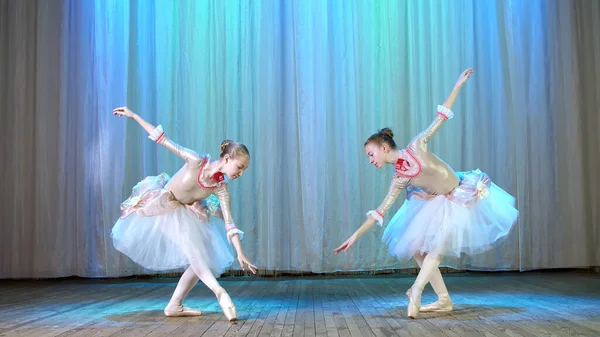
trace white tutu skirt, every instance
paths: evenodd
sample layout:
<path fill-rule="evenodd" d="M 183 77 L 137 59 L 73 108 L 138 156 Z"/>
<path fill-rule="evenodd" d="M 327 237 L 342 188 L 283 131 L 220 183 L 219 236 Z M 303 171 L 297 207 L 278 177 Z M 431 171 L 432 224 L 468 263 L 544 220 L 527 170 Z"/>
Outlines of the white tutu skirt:
<path fill-rule="evenodd" d="M 407 190 L 407 199 L 389 223 L 383 234 L 382 241 L 387 244 L 389 253 L 399 259 L 409 259 L 417 253 L 434 253 L 458 257 L 462 254 L 477 254 L 488 250 L 501 239 L 507 236 L 516 222 L 519 213 L 515 206 L 515 198 L 492 182 L 487 175 L 479 170 L 457 172 L 460 179 L 460 185 L 447 195 L 430 195 L 422 190 L 412 187 Z"/>
<path fill-rule="evenodd" d="M 213 221 L 204 221 L 196 215 L 193 209 L 177 202 L 169 191 L 163 188 L 169 178 L 164 174 L 157 177 L 148 177 L 135 187 L 131 197 L 122 204 L 123 214 L 112 228 L 111 237 L 115 248 L 146 269 L 157 271 L 179 270 L 190 266 L 190 261 L 195 260 L 207 266 L 212 272 L 217 277 L 232 265 L 234 258 L 224 238 Z"/>

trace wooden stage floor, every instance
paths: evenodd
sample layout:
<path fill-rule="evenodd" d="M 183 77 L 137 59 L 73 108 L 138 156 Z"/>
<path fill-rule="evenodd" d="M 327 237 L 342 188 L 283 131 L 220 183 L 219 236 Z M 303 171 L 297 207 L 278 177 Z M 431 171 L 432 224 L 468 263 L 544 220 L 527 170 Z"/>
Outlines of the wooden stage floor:
<path fill-rule="evenodd" d="M 444 276 L 456 309 L 446 314 L 434 313 L 422 314 L 416 321 L 406 317 L 407 298 L 404 294 L 416 277 L 408 273 L 379 276 L 270 277 L 233 277 L 221 279 L 221 284 L 226 288 L 237 305 L 240 320 L 231 323 L 226 321 L 213 294 L 199 282 L 183 305 L 204 311 L 202 316 L 189 318 L 166 318 L 162 312 L 177 282 L 177 278 L 81 279 L 67 279 L 32 281 L 0 281 L 0 336 L 271 336 L 443 336 L 454 337 L 477 336 L 600 336 L 600 273 L 574 272 L 481 273 L 451 273 Z M 423 297 L 423 305 L 435 300 L 433 291 L 427 285 Z"/>

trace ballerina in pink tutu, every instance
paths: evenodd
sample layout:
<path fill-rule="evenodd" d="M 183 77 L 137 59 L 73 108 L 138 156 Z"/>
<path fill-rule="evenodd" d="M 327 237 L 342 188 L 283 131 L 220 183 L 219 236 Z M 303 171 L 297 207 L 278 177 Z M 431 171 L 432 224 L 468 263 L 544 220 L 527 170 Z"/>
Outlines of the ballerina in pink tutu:
<path fill-rule="evenodd" d="M 247 269 L 256 274 L 256 268 L 245 256 L 241 243 L 243 233 L 235 224 L 230 212 L 230 199 L 226 180 L 240 178 L 250 163 L 249 151 L 244 145 L 228 140 L 222 141 L 220 158 L 213 162 L 208 154 L 202 155 L 176 144 L 165 135 L 161 126 L 155 127 L 127 108 L 122 107 L 113 110 L 113 114 L 134 119 L 149 133 L 149 138 L 183 159 L 186 163 L 172 178 L 163 173 L 145 178 L 134 187 L 131 196 L 121 204 L 122 214 L 111 231 L 114 247 L 145 268 L 157 271 L 164 271 L 186 268 L 164 312 L 165 316 L 200 316 L 201 311 L 183 307 L 181 303 L 199 279 L 213 291 L 228 321 L 237 320 L 237 310 L 229 295 L 216 280 L 234 261 L 224 239 L 211 219 L 211 215 L 222 217 L 226 226 L 227 239 L 235 246 L 238 260 L 243 270 Z"/>

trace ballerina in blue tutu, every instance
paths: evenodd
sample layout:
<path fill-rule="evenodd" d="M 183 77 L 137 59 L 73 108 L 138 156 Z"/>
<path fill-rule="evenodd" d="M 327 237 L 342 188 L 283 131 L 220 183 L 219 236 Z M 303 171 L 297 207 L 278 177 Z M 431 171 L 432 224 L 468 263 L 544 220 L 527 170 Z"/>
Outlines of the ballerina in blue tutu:
<path fill-rule="evenodd" d="M 402 206 L 389 222 L 381 240 L 387 244 L 389 253 L 400 260 L 414 257 L 421 269 L 413 285 L 406 293 L 409 299 L 408 314 L 409 318 L 416 318 L 419 312 L 441 312 L 453 310 L 453 304 L 438 268 L 443 256 L 459 256 L 463 254 L 477 254 L 490 249 L 498 240 L 507 236 L 516 222 L 519 213 L 515 206 L 515 198 L 492 182 L 488 175 L 478 169 L 464 172 L 456 172 L 446 163 L 428 150 L 428 143 L 444 123 L 454 117 L 452 106 L 461 88 L 473 73 L 474 69 L 466 69 L 460 76 L 447 100 L 437 108 L 437 116 L 427 129 L 422 132 L 403 149 L 397 149 L 392 130 L 386 128 L 369 137 L 363 148 L 372 165 L 381 168 L 388 164 L 394 165 L 396 173 L 386 196 L 378 208 L 367 213 L 367 219 L 334 253 L 346 252 L 361 236 L 376 224 L 383 225 L 387 211 L 396 200 L 401 190 L 406 189 L 407 196 Z M 438 301 L 421 307 L 421 294 L 428 281 L 438 296 Z"/>

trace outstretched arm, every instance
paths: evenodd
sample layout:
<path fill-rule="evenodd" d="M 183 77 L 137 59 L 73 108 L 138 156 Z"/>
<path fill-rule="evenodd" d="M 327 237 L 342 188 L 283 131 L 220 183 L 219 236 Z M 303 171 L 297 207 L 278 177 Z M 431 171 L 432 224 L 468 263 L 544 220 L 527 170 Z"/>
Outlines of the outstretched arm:
<path fill-rule="evenodd" d="M 431 138 L 435 135 L 445 121 L 452 118 L 454 114 L 451 109 L 460 90 L 464 84 L 470 77 L 474 70 L 470 68 L 464 71 L 460 76 L 450 94 L 442 105 L 438 105 L 437 110 L 437 116 L 427 129 L 420 133 L 415 139 L 420 140 L 421 146 L 426 147 Z"/>
<path fill-rule="evenodd" d="M 452 91 L 448 97 L 447 98 L 443 105 L 444 106 L 449 109 L 452 109 L 452 107 L 457 96 L 459 92 L 462 87 L 474 72 L 474 69 L 470 68 L 461 73 Z"/>
<path fill-rule="evenodd" d="M 122 116 L 128 117 L 133 119 L 134 120 L 144 128 L 148 134 L 152 134 L 152 133 L 155 128 L 155 126 L 148 122 L 143 119 L 143 118 L 136 114 L 128 108 L 126 107 L 120 107 L 113 110 L 113 115 Z"/>
<path fill-rule="evenodd" d="M 136 121 L 139 125 L 143 127 L 148 134 L 150 139 L 163 146 L 173 153 L 180 157 L 189 164 L 199 164 L 202 159 L 196 152 L 186 148 L 170 140 L 165 134 L 161 125 L 156 127 L 126 107 L 121 107 L 113 110 L 113 115 L 124 116 L 131 118 Z"/>
<path fill-rule="evenodd" d="M 375 210 L 369 211 L 367 214 L 368 217 L 365 221 L 344 243 L 334 250 L 335 255 L 339 254 L 342 251 L 347 252 L 350 247 L 362 236 L 372 228 L 377 223 L 382 227 L 384 216 L 396 200 L 401 190 L 402 190 L 407 186 L 409 179 L 407 178 L 397 176 L 394 177 L 387 194 L 380 206 Z"/>

